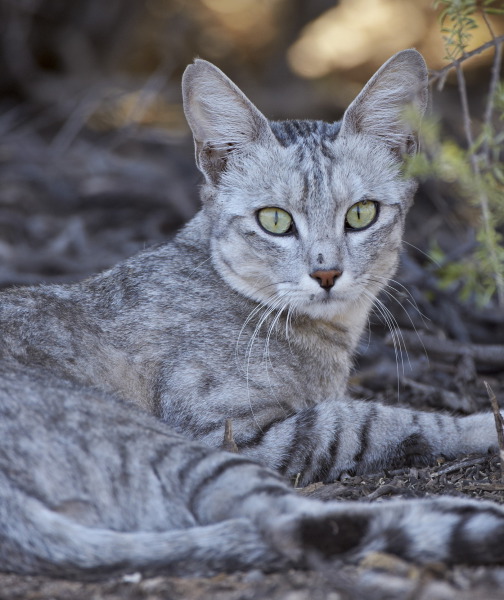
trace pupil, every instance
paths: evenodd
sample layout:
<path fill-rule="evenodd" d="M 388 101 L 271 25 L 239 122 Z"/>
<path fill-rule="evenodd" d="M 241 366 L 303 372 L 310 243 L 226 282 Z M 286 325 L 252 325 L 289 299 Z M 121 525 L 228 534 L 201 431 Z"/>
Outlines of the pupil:
<path fill-rule="evenodd" d="M 278 211 L 275 211 L 274 221 L 274 225 L 277 226 L 278 222 Z"/>
<path fill-rule="evenodd" d="M 361 206 L 357 205 L 357 217 L 359 221 L 360 219 L 360 207 Z"/>

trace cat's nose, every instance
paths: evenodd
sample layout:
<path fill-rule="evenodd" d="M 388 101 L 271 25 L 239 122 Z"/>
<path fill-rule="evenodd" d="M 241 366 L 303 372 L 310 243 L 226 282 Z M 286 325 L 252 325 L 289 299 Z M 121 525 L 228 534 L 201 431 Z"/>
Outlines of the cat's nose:
<path fill-rule="evenodd" d="M 318 270 L 310 274 L 310 276 L 318 281 L 320 286 L 325 289 L 328 290 L 334 286 L 336 280 L 343 272 L 339 270 Z"/>

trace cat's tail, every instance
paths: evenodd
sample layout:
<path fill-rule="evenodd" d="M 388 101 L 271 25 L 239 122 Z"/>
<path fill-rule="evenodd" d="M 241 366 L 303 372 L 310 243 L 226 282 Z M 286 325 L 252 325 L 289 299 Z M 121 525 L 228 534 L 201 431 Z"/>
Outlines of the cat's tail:
<path fill-rule="evenodd" d="M 0 532 L 0 543 L 1 569 L 26 574 L 36 574 L 57 577 L 87 579 L 99 579 L 115 574 L 122 574 L 140 571 L 145 574 L 161 574 L 177 576 L 208 576 L 218 573 L 257 568 L 268 570 L 285 568 L 290 561 L 272 548 L 271 544 L 266 542 L 250 519 L 244 518 L 232 519 L 213 524 L 163 532 L 121 532 L 81 525 L 62 515 L 51 510 L 31 497 L 23 508 L 23 519 L 13 523 L 13 530 Z"/>
<path fill-rule="evenodd" d="M 496 504 L 447 497 L 430 500 L 393 501 L 370 505 L 338 502 L 324 503 L 292 495 L 279 501 L 287 511 L 280 517 L 272 500 L 270 516 L 266 510 L 261 518 L 238 517 L 208 525 L 167 532 L 119 532 L 80 525 L 31 498 L 23 506 L 23 519 L 13 523 L 13 531 L 0 531 L 1 569 L 27 574 L 96 579 L 114 574 L 137 572 L 181 576 L 207 576 L 219 573 L 257 568 L 267 571 L 277 570 L 292 566 L 310 566 L 310 557 L 342 558 L 356 562 L 371 551 L 388 552 L 419 563 L 438 562 L 476 564 L 504 564 L 504 509 Z"/>

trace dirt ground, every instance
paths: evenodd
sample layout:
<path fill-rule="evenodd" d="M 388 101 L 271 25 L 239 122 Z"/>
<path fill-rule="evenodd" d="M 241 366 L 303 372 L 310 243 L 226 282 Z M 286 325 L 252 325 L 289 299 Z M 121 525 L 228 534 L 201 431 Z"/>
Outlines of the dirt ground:
<path fill-rule="evenodd" d="M 0 286 L 79 280 L 150 244 L 166 240 L 197 208 L 197 174 L 192 163 L 192 150 L 188 139 L 161 139 L 126 140 L 114 145 L 83 138 L 73 143 L 70 150 L 60 154 L 28 130 L 22 135 L 18 132 L 0 138 Z M 370 320 L 369 334 L 362 341 L 351 382 L 352 395 L 358 398 L 463 414 L 490 409 L 486 381 L 498 399 L 504 402 L 504 315 L 492 306 L 482 309 L 460 303 L 454 290 L 440 291 L 423 253 L 427 230 L 442 227 L 455 254 L 460 241 L 452 227 L 444 224 L 426 188 L 422 189 L 413 209 L 400 273 L 382 298 L 394 323 L 391 331 L 377 310 Z M 392 599 L 480 599 L 504 598 L 504 568 L 450 566 L 436 564 L 420 567 L 389 555 L 371 554 L 359 565 L 327 564 L 312 555 L 309 570 L 270 574 L 255 571 L 204 579 L 144 578 L 138 573 L 98 583 L 84 583 L 0 574 L 0 599 L 54 599 L 116 599 L 287 600 Z M 352 499 L 358 502 L 385 502 L 392 497 L 424 497 L 447 494 L 504 502 L 504 484 L 497 456 L 471 456 L 449 463 L 440 456 L 437 464 L 421 469 L 406 469 L 360 477 L 347 476 L 329 485 L 318 483 L 298 492 L 322 499 Z"/>

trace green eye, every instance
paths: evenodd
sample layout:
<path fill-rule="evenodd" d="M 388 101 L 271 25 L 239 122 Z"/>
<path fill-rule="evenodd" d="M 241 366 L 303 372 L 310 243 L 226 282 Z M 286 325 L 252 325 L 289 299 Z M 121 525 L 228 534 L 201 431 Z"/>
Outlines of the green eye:
<path fill-rule="evenodd" d="M 377 215 L 377 203 L 373 201 L 365 200 L 357 203 L 350 207 L 346 214 L 346 220 L 345 224 L 347 228 L 356 230 L 359 229 L 363 229 L 373 223 Z"/>
<path fill-rule="evenodd" d="M 264 230 L 271 234 L 282 235 L 292 233 L 294 225 L 293 219 L 289 213 L 279 208 L 273 207 L 267 207 L 258 211 L 257 216 L 259 223 Z"/>

